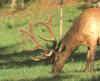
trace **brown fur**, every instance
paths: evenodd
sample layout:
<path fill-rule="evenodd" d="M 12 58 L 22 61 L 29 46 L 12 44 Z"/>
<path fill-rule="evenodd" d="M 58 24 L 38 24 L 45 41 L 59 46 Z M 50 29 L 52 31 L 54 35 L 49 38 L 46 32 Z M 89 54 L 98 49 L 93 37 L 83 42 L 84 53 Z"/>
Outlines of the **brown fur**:
<path fill-rule="evenodd" d="M 95 52 L 97 44 L 100 44 L 100 8 L 92 8 L 88 9 L 84 11 L 83 12 L 75 21 L 74 23 L 67 33 L 66 33 L 61 42 L 61 47 L 60 45 L 59 52 L 61 53 L 56 54 L 54 63 L 52 68 L 52 72 L 54 73 L 58 73 L 61 72 L 61 71 L 63 68 L 65 62 L 71 54 L 71 53 L 74 49 L 82 44 L 86 46 L 88 49 L 87 55 L 86 58 L 86 64 L 85 71 L 90 72 L 94 70 L 94 64 Z M 65 51 L 61 51 L 63 50 L 63 47 L 65 47 Z"/>

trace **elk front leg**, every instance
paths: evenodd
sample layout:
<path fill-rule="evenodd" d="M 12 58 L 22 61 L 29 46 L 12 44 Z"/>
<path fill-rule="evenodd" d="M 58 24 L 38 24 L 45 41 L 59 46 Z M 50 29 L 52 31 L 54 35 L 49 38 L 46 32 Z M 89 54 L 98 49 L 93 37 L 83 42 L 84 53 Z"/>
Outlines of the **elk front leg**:
<path fill-rule="evenodd" d="M 62 70 L 66 60 L 67 60 L 70 55 L 71 54 L 66 51 L 56 54 L 53 66 L 52 67 L 52 73 L 57 74 L 61 72 L 62 72 Z"/>
<path fill-rule="evenodd" d="M 90 72 L 94 71 L 94 60 L 96 52 L 96 43 L 98 42 L 95 41 L 91 43 L 94 43 L 91 45 L 90 46 L 88 49 L 88 52 L 86 58 L 86 65 L 85 70 L 86 72 Z"/>

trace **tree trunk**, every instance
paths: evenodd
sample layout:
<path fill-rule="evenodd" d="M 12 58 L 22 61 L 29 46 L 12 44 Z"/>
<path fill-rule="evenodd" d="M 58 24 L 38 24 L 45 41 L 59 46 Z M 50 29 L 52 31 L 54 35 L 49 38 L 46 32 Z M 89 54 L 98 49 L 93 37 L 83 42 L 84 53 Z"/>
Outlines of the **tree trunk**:
<path fill-rule="evenodd" d="M 11 6 L 12 10 L 21 9 L 25 7 L 24 4 L 24 0 L 12 0 L 11 2 Z"/>
<path fill-rule="evenodd" d="M 11 3 L 11 8 L 15 10 L 17 7 L 17 0 L 12 0 Z"/>
<path fill-rule="evenodd" d="M 19 9 L 23 9 L 25 7 L 24 4 L 24 0 L 18 0 L 18 5 Z"/>

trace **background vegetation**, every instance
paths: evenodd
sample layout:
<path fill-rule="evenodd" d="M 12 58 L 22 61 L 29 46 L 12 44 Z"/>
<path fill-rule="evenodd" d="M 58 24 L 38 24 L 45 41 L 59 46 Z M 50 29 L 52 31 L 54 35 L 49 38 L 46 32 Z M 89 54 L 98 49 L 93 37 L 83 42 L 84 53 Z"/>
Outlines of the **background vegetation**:
<path fill-rule="evenodd" d="M 40 54 L 39 53 L 39 51 L 31 52 L 24 51 L 26 50 L 22 48 L 22 43 L 26 48 L 32 48 L 34 44 L 29 40 L 27 40 L 23 43 L 22 38 L 20 35 L 19 28 L 21 27 L 25 27 L 23 28 L 27 29 L 30 21 L 31 22 L 33 23 L 33 30 L 37 36 L 37 34 L 43 34 L 47 33 L 47 31 L 42 29 L 41 25 L 36 25 L 36 22 L 39 21 L 43 21 L 47 20 L 48 16 L 48 15 L 52 15 L 53 19 L 52 26 L 53 26 L 53 30 L 58 41 L 60 39 L 59 36 L 59 22 L 60 16 L 59 18 L 60 13 L 59 6 L 58 4 L 51 1 L 45 0 L 44 2 L 44 0 L 39 3 L 38 2 L 34 2 L 31 0 L 28 3 L 29 5 L 23 9 L 12 12 L 10 8 L 2 6 L 0 10 L 0 81 L 100 81 L 100 62 L 99 57 L 100 59 L 99 51 L 100 53 L 99 46 L 97 49 L 97 53 L 95 61 L 95 69 L 96 71 L 92 73 L 84 73 L 83 71 L 85 66 L 85 62 L 86 50 L 87 50 L 84 46 L 80 46 L 80 48 L 74 52 L 65 65 L 64 69 L 65 73 L 63 73 L 57 77 L 53 77 L 51 73 L 51 64 L 44 61 L 40 62 L 35 62 L 32 60 L 32 56 Z M 78 0 L 69 0 L 69 4 L 65 2 L 63 8 L 63 20 L 64 18 L 63 36 L 68 29 L 69 29 L 72 24 L 74 20 L 85 8 L 83 4 L 83 2 L 79 2 Z M 51 43 L 45 42 L 39 39 L 38 40 L 41 44 L 45 46 L 48 45 L 52 45 Z"/>

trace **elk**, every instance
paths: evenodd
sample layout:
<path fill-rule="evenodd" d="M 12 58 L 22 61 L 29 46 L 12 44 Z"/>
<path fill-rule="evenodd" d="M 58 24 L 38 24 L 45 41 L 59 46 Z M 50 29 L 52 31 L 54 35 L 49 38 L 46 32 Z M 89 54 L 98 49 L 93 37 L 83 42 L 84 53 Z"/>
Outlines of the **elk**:
<path fill-rule="evenodd" d="M 53 65 L 52 71 L 55 73 L 61 72 L 61 71 L 63 67 L 65 62 L 71 54 L 71 53 L 74 49 L 82 44 L 86 46 L 88 49 L 87 55 L 86 58 L 86 65 L 85 70 L 86 72 L 90 72 L 94 70 L 94 61 L 96 49 L 97 44 L 100 44 L 100 32 L 99 28 L 100 24 L 100 15 L 99 17 L 100 12 L 100 8 L 91 8 L 87 9 L 81 13 L 81 15 L 77 18 L 72 26 L 62 39 L 60 49 L 59 47 L 59 51 L 58 55 L 55 56 L 55 61 Z M 62 52 L 63 47 L 65 47 L 65 50 Z"/>
<path fill-rule="evenodd" d="M 72 53 L 73 50 L 74 52 L 74 49 L 80 46 L 81 45 L 82 45 L 86 46 L 88 50 L 87 49 L 86 60 L 86 65 L 85 70 L 86 72 L 90 72 L 94 70 L 94 60 L 96 52 L 96 48 L 100 43 L 100 29 L 99 31 L 100 23 L 100 8 L 90 8 L 85 10 L 79 15 L 81 16 L 77 17 L 70 29 L 65 34 L 60 41 L 59 46 L 57 45 L 57 41 L 52 31 L 51 24 L 49 27 L 48 22 L 52 23 L 51 22 L 51 21 L 50 17 L 47 23 L 41 23 L 41 24 L 46 26 L 46 27 L 49 31 L 50 33 L 51 31 L 51 36 L 49 37 L 53 38 L 49 40 L 54 43 L 54 47 L 50 52 L 49 50 L 43 53 L 46 58 L 47 58 L 53 55 L 53 62 L 52 69 L 52 73 L 56 73 L 57 74 L 61 72 L 62 72 L 64 65 L 67 60 Z M 25 33 L 24 29 L 20 29 L 20 31 Z M 32 38 L 31 35 L 32 34 L 27 33 L 26 34 Z M 35 47 L 38 47 L 36 48 L 41 47 L 41 48 L 43 47 L 39 45 Z M 32 60 L 38 60 L 41 58 L 35 59 L 35 58 Z M 43 39 L 45 38 L 40 37 Z M 31 30 L 31 25 L 30 28 Z M 34 34 L 33 37 L 34 39 Z M 47 54 L 44 54 L 45 53 Z"/>

